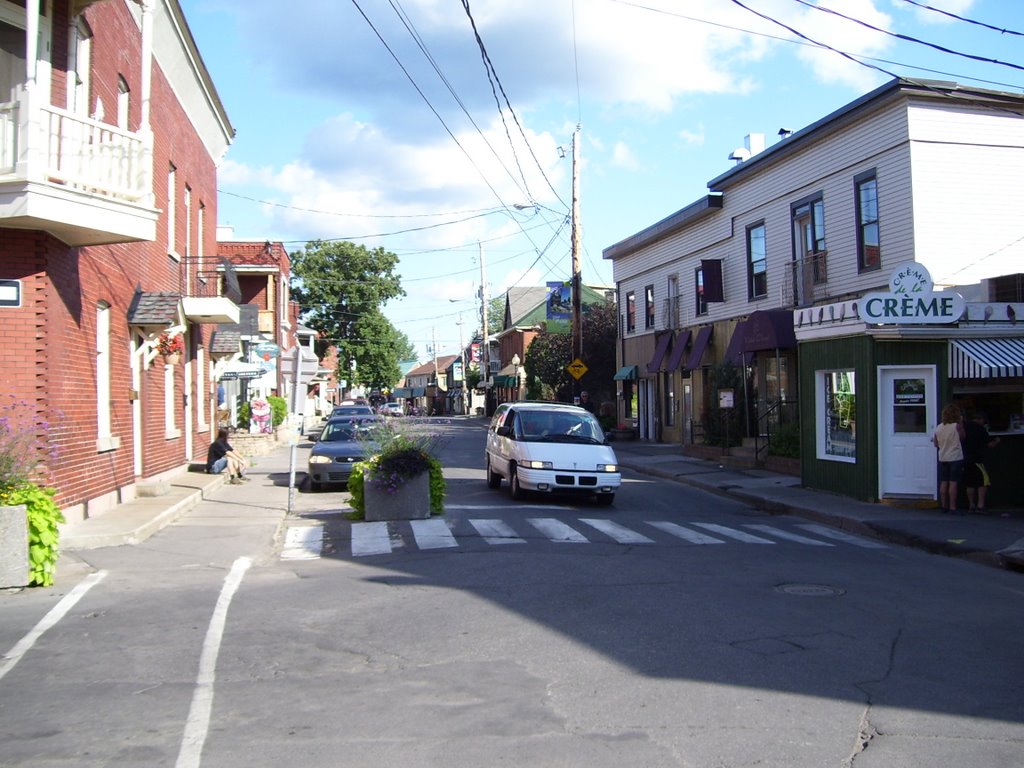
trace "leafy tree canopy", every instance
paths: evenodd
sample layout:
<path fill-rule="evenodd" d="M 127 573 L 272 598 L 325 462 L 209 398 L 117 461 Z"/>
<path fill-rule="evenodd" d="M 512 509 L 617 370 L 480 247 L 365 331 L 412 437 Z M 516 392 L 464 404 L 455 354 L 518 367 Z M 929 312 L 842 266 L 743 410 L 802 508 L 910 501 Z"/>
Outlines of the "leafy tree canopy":
<path fill-rule="evenodd" d="M 334 346 L 338 349 L 338 377 L 349 380 L 363 368 L 375 379 L 390 377 L 391 369 L 381 363 L 381 355 L 394 354 L 393 371 L 398 371 L 398 352 L 405 352 L 397 331 L 380 312 L 388 300 L 406 295 L 396 271 L 398 256 L 381 248 L 371 249 L 345 241 L 335 242 L 316 240 L 308 243 L 302 251 L 291 254 L 292 296 L 300 305 L 304 323 L 321 333 L 323 347 Z"/>

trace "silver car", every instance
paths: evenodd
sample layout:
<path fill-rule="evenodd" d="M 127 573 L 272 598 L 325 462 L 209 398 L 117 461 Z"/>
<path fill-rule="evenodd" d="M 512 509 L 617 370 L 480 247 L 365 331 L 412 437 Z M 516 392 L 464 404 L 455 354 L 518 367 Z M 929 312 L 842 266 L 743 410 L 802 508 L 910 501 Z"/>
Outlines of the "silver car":
<path fill-rule="evenodd" d="M 329 421 L 312 447 L 308 461 L 308 471 L 311 491 L 319 491 L 327 484 L 347 484 L 352 472 L 353 465 L 364 460 L 375 451 L 374 447 L 368 437 L 368 429 L 355 422 L 345 421 Z"/>

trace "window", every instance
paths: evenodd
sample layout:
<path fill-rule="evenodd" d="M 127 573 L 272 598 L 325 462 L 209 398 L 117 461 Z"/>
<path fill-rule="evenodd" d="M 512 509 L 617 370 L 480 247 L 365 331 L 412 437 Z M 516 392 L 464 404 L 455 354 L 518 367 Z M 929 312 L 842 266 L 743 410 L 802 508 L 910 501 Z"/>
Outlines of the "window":
<path fill-rule="evenodd" d="M 181 436 L 175 425 L 176 400 L 175 389 L 175 372 L 176 366 L 164 363 L 164 401 L 165 435 L 167 439 L 175 438 Z"/>
<path fill-rule="evenodd" d="M 0 102 L 16 101 L 17 89 L 25 83 L 27 77 L 26 60 L 26 35 L 25 30 L 0 21 L 0 84 Z"/>
<path fill-rule="evenodd" d="M 677 329 L 681 327 L 681 317 L 679 297 L 679 283 L 677 275 L 669 275 L 667 282 L 667 292 L 666 307 L 668 320 L 667 327 Z"/>
<path fill-rule="evenodd" d="M 186 185 L 184 195 L 185 223 L 184 221 L 185 231 L 185 255 L 186 259 L 190 259 L 192 252 L 191 225 L 192 201 L 192 192 L 190 187 Z"/>
<path fill-rule="evenodd" d="M 856 462 L 856 409 L 855 372 L 851 370 L 816 371 L 816 408 L 817 454 L 819 458 L 850 462 Z"/>
<path fill-rule="evenodd" d="M 698 267 L 695 271 L 695 311 L 696 315 L 705 315 L 708 311 L 704 288 L 704 282 L 703 267 Z"/>
<path fill-rule="evenodd" d="M 130 100 L 130 89 L 124 77 L 119 76 L 118 81 L 117 114 L 117 126 L 125 130 L 129 130 Z"/>
<path fill-rule="evenodd" d="M 635 293 L 631 291 L 626 294 L 626 332 L 634 332 L 636 329 L 636 304 Z"/>
<path fill-rule="evenodd" d="M 654 285 L 649 285 L 644 288 L 645 302 L 645 328 L 648 329 L 654 328 L 656 314 L 654 296 Z"/>
<path fill-rule="evenodd" d="M 794 249 L 794 280 L 798 306 L 805 306 L 813 302 L 815 285 L 823 284 L 827 281 L 824 206 L 823 199 L 819 196 L 796 203 L 792 208 Z"/>
<path fill-rule="evenodd" d="M 879 270 L 881 266 L 880 259 L 879 221 L 877 191 L 877 180 L 873 171 L 855 177 L 857 228 L 858 266 L 860 271 Z"/>
<path fill-rule="evenodd" d="M 67 77 L 67 103 L 69 111 L 80 116 L 87 116 L 89 108 L 92 33 L 84 18 L 79 16 L 71 23 L 69 33 L 69 57 Z"/>
<path fill-rule="evenodd" d="M 748 298 L 753 299 L 767 296 L 767 266 L 765 224 L 762 222 L 747 228 L 748 285 Z"/>
<path fill-rule="evenodd" d="M 168 171 L 167 186 L 167 250 L 168 254 L 177 260 L 181 260 L 176 251 L 176 209 L 176 170 L 175 165 L 171 164 Z"/>
<path fill-rule="evenodd" d="M 96 386 L 97 440 L 97 451 L 108 451 L 118 448 L 118 442 L 112 435 L 111 400 L 111 351 L 110 344 L 111 312 L 110 305 L 105 302 L 100 302 L 96 309 Z"/>

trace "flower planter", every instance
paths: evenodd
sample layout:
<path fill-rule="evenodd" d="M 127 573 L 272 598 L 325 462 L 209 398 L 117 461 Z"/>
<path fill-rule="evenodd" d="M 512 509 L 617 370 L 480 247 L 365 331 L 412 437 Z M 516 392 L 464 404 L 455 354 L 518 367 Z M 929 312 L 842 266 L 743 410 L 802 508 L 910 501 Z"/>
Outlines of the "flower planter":
<path fill-rule="evenodd" d="M 28 584 L 30 576 L 27 514 L 25 504 L 15 506 L 0 506 L 0 588 L 22 587 Z"/>
<path fill-rule="evenodd" d="M 378 485 L 368 478 L 364 481 L 363 491 L 365 506 L 365 521 L 374 521 L 424 519 L 430 517 L 429 473 L 425 472 L 406 480 L 393 491 Z"/>
<path fill-rule="evenodd" d="M 171 353 L 173 354 L 164 355 L 163 357 L 166 365 L 176 365 L 180 363 L 182 355 L 179 353 Z"/>

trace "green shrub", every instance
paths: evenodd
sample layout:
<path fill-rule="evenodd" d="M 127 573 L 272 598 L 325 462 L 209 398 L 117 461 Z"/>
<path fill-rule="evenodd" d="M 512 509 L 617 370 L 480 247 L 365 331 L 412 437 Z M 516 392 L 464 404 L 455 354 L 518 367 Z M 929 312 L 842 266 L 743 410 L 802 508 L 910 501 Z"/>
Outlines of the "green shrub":
<path fill-rule="evenodd" d="M 59 524 L 65 521 L 64 517 L 54 501 L 55 489 L 43 488 L 31 483 L 24 482 L 13 486 L 6 486 L 0 490 L 0 504 L 7 506 L 26 505 L 29 542 L 28 550 L 30 575 L 29 585 L 48 586 L 53 585 L 58 555 Z"/>
<path fill-rule="evenodd" d="M 237 427 L 241 430 L 248 431 L 250 427 L 251 417 L 251 410 L 249 402 L 245 401 L 239 405 L 237 415 Z"/>
<path fill-rule="evenodd" d="M 772 433 L 768 450 L 769 454 L 782 457 L 799 458 L 800 454 L 800 433 L 798 423 L 791 422 L 781 425 Z"/>
<path fill-rule="evenodd" d="M 277 396 L 269 396 L 267 399 L 271 407 L 272 413 L 272 426 L 276 427 L 280 425 L 286 420 L 288 411 L 287 402 L 283 397 Z"/>

